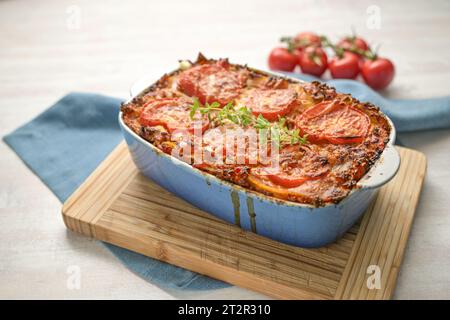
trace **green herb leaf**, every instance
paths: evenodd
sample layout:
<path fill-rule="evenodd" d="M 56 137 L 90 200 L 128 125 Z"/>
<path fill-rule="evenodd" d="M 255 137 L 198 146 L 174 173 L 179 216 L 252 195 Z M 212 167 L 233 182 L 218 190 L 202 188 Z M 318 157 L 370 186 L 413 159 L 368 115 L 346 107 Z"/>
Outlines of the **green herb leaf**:
<path fill-rule="evenodd" d="M 200 103 L 198 99 L 196 98 L 194 98 L 194 102 L 191 107 L 190 114 L 190 118 L 194 120 L 195 114 L 200 107 Z"/>
<path fill-rule="evenodd" d="M 254 126 L 255 128 L 260 129 L 267 129 L 271 126 L 270 122 L 266 119 L 265 119 L 260 113 L 256 119 L 256 122 Z"/>
<path fill-rule="evenodd" d="M 194 97 L 194 102 L 191 107 L 190 114 L 191 119 L 194 119 L 196 113 L 198 112 L 202 115 L 207 115 L 210 122 L 213 122 L 219 125 L 221 125 L 228 121 L 237 125 L 244 127 L 252 127 L 259 130 L 261 143 L 267 142 L 268 135 L 270 135 L 270 139 L 278 146 L 284 143 L 289 144 L 307 144 L 307 136 L 301 136 L 299 129 L 288 129 L 286 122 L 286 118 L 280 116 L 277 122 L 271 122 L 265 118 L 260 114 L 256 117 L 251 111 L 251 110 L 244 106 L 236 107 L 231 101 L 222 108 L 218 102 L 208 103 L 202 106 L 198 99 Z"/>

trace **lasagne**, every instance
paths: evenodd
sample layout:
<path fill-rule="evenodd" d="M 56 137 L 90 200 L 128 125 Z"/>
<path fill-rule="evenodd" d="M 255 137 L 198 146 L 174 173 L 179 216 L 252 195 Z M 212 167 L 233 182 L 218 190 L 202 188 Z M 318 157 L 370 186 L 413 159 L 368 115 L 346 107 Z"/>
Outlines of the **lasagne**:
<path fill-rule="evenodd" d="M 121 107 L 123 122 L 137 134 L 165 153 L 177 157 L 203 172 L 254 191 L 280 199 L 318 206 L 339 202 L 346 197 L 381 155 L 388 141 L 391 129 L 389 122 L 377 107 L 369 103 L 363 103 L 347 94 L 338 93 L 332 88 L 320 82 L 306 83 L 270 74 L 240 65 L 232 64 L 226 59 L 212 60 L 200 55 L 196 62 L 182 61 L 179 69 L 162 77 L 158 81 Z"/>

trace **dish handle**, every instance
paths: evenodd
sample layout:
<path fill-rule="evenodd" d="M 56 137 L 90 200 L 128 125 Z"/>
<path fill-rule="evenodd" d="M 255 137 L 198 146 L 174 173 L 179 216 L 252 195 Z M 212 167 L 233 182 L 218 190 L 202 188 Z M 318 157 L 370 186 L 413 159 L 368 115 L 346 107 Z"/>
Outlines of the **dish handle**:
<path fill-rule="evenodd" d="M 384 151 L 381 157 L 378 161 L 376 165 L 367 173 L 365 177 L 361 179 L 358 184 L 359 188 L 372 189 L 380 187 L 390 181 L 396 174 L 400 166 L 401 160 L 399 153 L 393 145 L 388 145 Z"/>

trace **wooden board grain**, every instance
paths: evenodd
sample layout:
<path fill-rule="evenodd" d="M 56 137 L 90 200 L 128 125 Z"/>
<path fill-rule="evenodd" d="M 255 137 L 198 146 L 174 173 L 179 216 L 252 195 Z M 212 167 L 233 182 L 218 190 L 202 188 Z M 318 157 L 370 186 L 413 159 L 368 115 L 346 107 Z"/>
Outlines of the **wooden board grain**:
<path fill-rule="evenodd" d="M 304 249 L 276 242 L 222 221 L 196 208 L 166 191 L 139 173 L 132 161 L 125 144 L 121 143 L 65 203 L 62 210 L 65 225 L 73 231 L 135 251 L 145 255 L 277 298 L 290 299 L 389 299 L 392 295 L 419 197 L 426 169 L 426 158 L 421 152 L 399 147 L 402 163 L 398 174 L 392 181 L 383 187 L 361 221 L 335 243 L 319 249 Z"/>

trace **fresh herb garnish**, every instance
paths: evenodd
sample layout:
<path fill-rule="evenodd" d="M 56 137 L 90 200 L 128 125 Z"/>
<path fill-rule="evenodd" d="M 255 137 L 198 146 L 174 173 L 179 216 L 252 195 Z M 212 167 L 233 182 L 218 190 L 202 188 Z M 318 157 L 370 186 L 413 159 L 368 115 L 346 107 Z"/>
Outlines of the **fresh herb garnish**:
<path fill-rule="evenodd" d="M 243 127 L 252 127 L 258 130 L 264 130 L 269 132 L 271 137 L 277 145 L 288 144 L 307 144 L 307 135 L 301 136 L 299 129 L 289 129 L 286 123 L 286 118 L 280 116 L 277 122 L 271 122 L 265 118 L 260 113 L 257 117 L 246 106 L 236 106 L 231 102 L 221 108 L 219 103 L 217 102 L 201 104 L 197 98 L 194 98 L 194 103 L 191 105 L 190 116 L 193 120 L 197 111 L 202 115 L 207 115 L 210 122 L 220 125 L 230 122 Z"/>

